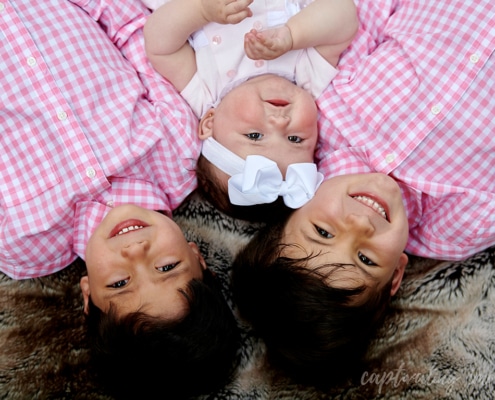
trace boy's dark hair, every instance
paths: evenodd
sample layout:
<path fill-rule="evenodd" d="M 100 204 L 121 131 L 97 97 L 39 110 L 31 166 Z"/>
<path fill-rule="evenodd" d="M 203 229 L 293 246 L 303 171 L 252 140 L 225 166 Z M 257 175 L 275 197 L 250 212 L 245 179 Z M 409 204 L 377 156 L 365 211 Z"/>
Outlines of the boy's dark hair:
<path fill-rule="evenodd" d="M 391 282 L 382 290 L 370 290 L 364 286 L 348 289 L 330 287 L 324 280 L 330 276 L 305 267 L 307 262 L 318 256 L 313 254 L 297 260 L 281 256 L 283 249 L 290 245 L 280 243 L 284 227 L 284 222 L 267 226 L 261 230 L 237 256 L 233 266 L 233 287 L 235 300 L 242 315 L 266 343 L 269 362 L 300 382 L 325 387 L 355 376 L 361 371 L 365 353 L 374 330 L 382 320 L 389 305 Z M 368 289 L 370 293 L 364 301 L 358 296 Z M 331 265 L 336 269 L 346 265 Z"/>
<path fill-rule="evenodd" d="M 118 318 L 114 308 L 104 313 L 90 301 L 88 314 L 86 318 L 91 349 L 92 364 L 101 383 L 118 399 L 156 398 L 165 399 L 179 399 L 210 392 L 220 388 L 228 382 L 235 367 L 236 353 L 240 338 L 236 321 L 220 290 L 219 286 L 211 272 L 207 269 L 203 274 L 203 280 L 192 280 L 183 294 L 188 302 L 190 312 L 180 321 L 165 321 L 138 311 Z"/>
<path fill-rule="evenodd" d="M 198 182 L 198 192 L 210 203 L 222 212 L 234 218 L 245 220 L 252 222 L 264 222 L 277 221 L 281 219 L 285 219 L 286 215 L 292 211 L 284 204 L 283 200 L 280 196 L 275 202 L 271 203 L 248 206 L 240 206 L 231 204 L 226 186 L 216 178 L 213 164 L 209 161 L 201 154 L 197 161 L 196 170 L 196 174 Z"/>

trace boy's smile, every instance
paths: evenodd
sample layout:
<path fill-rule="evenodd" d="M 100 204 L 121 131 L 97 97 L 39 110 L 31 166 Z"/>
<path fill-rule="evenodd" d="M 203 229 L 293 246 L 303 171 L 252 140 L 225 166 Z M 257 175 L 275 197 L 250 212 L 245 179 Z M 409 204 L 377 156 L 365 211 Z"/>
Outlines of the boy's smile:
<path fill-rule="evenodd" d="M 403 253 L 408 237 L 408 223 L 399 187 L 393 179 L 383 174 L 363 174 L 361 175 L 348 175 L 335 177 L 323 182 L 312 200 L 292 214 L 285 227 L 282 242 L 289 244 L 297 244 L 302 247 L 290 247 L 284 255 L 295 257 L 302 257 L 312 253 L 321 255 L 311 260 L 310 268 L 326 265 L 327 271 L 319 271 L 325 274 L 331 272 L 331 285 L 343 287 L 355 287 L 364 283 L 368 286 L 382 287 L 393 278 L 392 295 L 398 289 L 408 257 Z"/>
<path fill-rule="evenodd" d="M 177 224 L 165 215 L 132 205 L 124 205 L 112 209 L 97 228 L 89 240 L 86 252 L 86 263 L 88 274 L 80 280 L 86 309 L 90 295 L 94 304 L 104 311 L 108 310 L 111 302 L 115 305 L 118 313 L 125 313 L 139 310 L 152 315 L 175 319 L 180 317 L 185 311 L 186 299 L 179 290 L 186 290 L 188 283 L 193 279 L 202 279 L 202 272 L 206 265 L 195 244 L 187 241 Z"/>

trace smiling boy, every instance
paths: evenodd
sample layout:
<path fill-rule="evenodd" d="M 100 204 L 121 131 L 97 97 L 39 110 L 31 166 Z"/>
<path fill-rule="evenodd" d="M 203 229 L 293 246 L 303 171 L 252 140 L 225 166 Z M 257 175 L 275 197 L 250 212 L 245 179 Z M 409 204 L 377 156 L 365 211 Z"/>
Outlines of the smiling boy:
<path fill-rule="evenodd" d="M 204 393 L 215 389 L 226 383 L 233 369 L 238 342 L 238 332 L 236 322 L 212 273 L 208 268 L 196 244 L 187 241 L 178 225 L 166 214 L 150 210 L 135 205 L 125 204 L 111 209 L 89 236 L 85 254 L 87 273 L 80 281 L 92 354 L 92 362 L 104 384 L 117 396 L 155 396 L 157 392 L 177 398 Z M 194 386 L 188 383 L 194 379 Z"/>
<path fill-rule="evenodd" d="M 312 199 L 300 208 L 292 212 L 285 220 L 262 229 L 237 256 L 233 268 L 233 282 L 234 294 L 240 311 L 267 343 L 269 357 L 272 363 L 281 367 L 295 378 L 312 384 L 329 385 L 349 376 L 358 369 L 371 334 L 382 319 L 390 299 L 399 289 L 408 258 L 404 251 L 408 237 L 408 221 L 399 185 L 384 173 L 347 175 L 330 178 L 322 183 Z"/>
<path fill-rule="evenodd" d="M 112 302 L 120 314 L 139 310 L 151 316 L 169 319 L 181 319 L 187 308 L 186 298 L 182 293 L 192 279 L 201 280 L 207 266 L 196 245 L 187 241 L 177 224 L 164 214 L 149 210 L 133 205 L 124 205 L 112 209 L 96 229 L 88 242 L 85 261 L 88 275 L 81 278 L 81 288 L 83 293 L 86 313 L 90 295 L 94 304 L 103 311 L 107 312 Z"/>
<path fill-rule="evenodd" d="M 394 295 L 399 288 L 408 258 L 404 251 L 408 237 L 408 223 L 399 185 L 390 177 L 379 173 L 340 176 L 324 181 L 310 202 L 294 212 L 286 222 L 281 239 L 281 243 L 297 243 L 298 246 L 286 248 L 280 255 L 295 258 L 302 258 L 310 254 L 318 254 L 306 264 L 309 269 L 323 265 L 327 265 L 328 273 L 323 268 L 318 271 L 323 274 L 327 273 L 333 284 L 342 287 L 355 287 L 362 284 L 372 288 L 378 282 L 378 288 L 384 287 L 388 282 L 392 282 L 390 295 Z M 349 266 L 345 268 L 334 268 L 337 264 Z"/>

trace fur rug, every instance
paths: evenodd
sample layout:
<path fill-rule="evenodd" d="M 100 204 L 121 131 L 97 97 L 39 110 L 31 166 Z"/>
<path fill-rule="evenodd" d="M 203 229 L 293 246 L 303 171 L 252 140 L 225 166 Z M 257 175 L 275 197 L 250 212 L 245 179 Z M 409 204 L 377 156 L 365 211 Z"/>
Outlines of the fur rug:
<path fill-rule="evenodd" d="M 203 397 L 210 400 L 223 399 L 444 399 L 492 399 L 495 391 L 495 249 L 491 248 L 463 262 L 450 263 L 421 259 L 411 259 L 402 287 L 394 301 L 382 329 L 378 332 L 369 351 L 366 371 L 359 377 L 323 393 L 314 388 L 301 386 L 264 367 L 264 344 L 239 320 L 243 333 L 243 343 L 239 353 L 239 368 L 234 382 L 219 392 Z M 14 281 L 0 273 L 0 399 L 110 399 L 94 381 L 89 366 L 83 326 L 82 299 L 79 288 L 79 279 L 84 273 L 84 264 L 77 262 L 57 274 L 32 280 Z M 257 226 L 225 217 L 199 198 L 194 196 L 176 212 L 176 219 L 190 240 L 197 242 L 208 264 L 221 280 L 227 300 L 233 305 L 228 289 L 230 263 L 237 250 L 250 239 Z"/>

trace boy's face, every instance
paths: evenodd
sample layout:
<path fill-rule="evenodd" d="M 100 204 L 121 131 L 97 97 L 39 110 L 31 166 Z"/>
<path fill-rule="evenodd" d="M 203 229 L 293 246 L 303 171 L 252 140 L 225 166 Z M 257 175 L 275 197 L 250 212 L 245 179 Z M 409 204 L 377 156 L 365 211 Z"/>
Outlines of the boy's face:
<path fill-rule="evenodd" d="M 114 304 L 119 315 L 139 310 L 153 316 L 157 316 L 173 320 L 181 317 L 186 311 L 187 304 L 184 295 L 177 290 L 184 289 L 192 278 L 202 279 L 202 272 L 206 265 L 195 244 L 187 242 L 181 230 L 175 222 L 165 215 L 133 205 L 124 205 L 112 209 L 90 237 L 86 251 L 86 263 L 88 275 L 81 278 L 81 287 L 84 299 L 85 312 L 87 312 L 89 295 L 97 307 L 106 312 L 109 308 L 110 302 Z"/>
<path fill-rule="evenodd" d="M 292 257 L 303 257 L 311 253 L 321 253 L 310 261 L 309 268 L 327 264 L 350 264 L 343 268 L 325 267 L 320 273 L 332 272 L 327 281 L 334 287 L 351 288 L 364 284 L 369 287 L 382 287 L 392 279 L 392 296 L 398 290 L 407 261 L 407 256 L 403 253 L 408 237 L 408 223 L 399 187 L 393 179 L 383 174 L 340 175 L 323 182 L 312 200 L 292 214 L 284 230 L 282 243 L 301 245 L 303 249 L 293 246 L 284 251 L 284 255 Z"/>
<path fill-rule="evenodd" d="M 284 176 L 288 165 L 293 163 L 314 162 L 314 152 L 317 140 L 317 110 L 315 102 L 309 93 L 286 79 L 273 75 L 263 75 L 251 79 L 229 92 L 222 100 L 216 109 L 212 109 L 201 121 L 200 136 L 203 140 L 212 135 L 221 144 L 244 159 L 249 155 L 262 155 L 276 162 Z"/>

